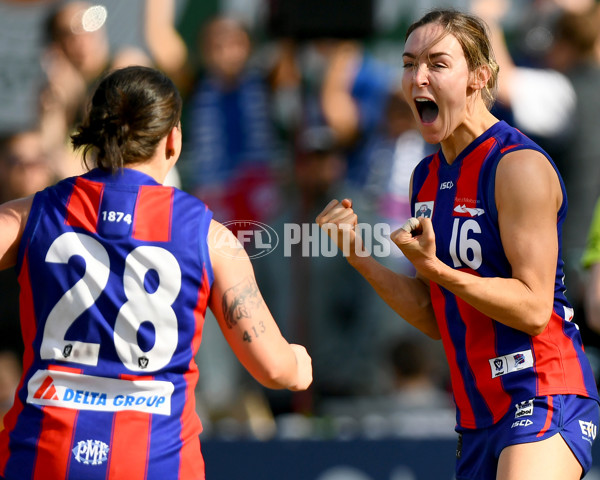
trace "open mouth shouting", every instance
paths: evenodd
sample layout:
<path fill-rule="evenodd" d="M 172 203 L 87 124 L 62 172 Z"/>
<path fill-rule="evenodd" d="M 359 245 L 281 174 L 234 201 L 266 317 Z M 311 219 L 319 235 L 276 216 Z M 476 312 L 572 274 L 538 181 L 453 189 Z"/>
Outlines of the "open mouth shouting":
<path fill-rule="evenodd" d="M 437 105 L 434 101 L 423 97 L 415 98 L 415 105 L 421 120 L 423 124 L 430 124 L 434 122 L 438 116 L 439 112 L 439 109 Z"/>

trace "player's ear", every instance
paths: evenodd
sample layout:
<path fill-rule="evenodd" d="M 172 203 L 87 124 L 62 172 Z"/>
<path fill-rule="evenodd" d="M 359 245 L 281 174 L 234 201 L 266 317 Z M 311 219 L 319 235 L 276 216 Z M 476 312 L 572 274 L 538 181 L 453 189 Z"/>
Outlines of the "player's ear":
<path fill-rule="evenodd" d="M 483 65 L 476 68 L 470 75 L 469 87 L 475 90 L 483 90 L 487 85 L 492 75 L 491 69 L 487 65 Z"/>
<path fill-rule="evenodd" d="M 181 130 L 180 123 L 170 130 L 167 135 L 165 147 L 165 155 L 167 160 L 174 156 L 179 156 L 181 148 Z"/>

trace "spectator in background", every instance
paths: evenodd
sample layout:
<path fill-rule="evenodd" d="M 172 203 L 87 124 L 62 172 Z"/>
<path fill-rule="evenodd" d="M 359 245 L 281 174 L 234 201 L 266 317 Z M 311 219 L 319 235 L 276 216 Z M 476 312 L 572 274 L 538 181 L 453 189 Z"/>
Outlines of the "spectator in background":
<path fill-rule="evenodd" d="M 333 400 L 348 400 L 355 396 L 367 396 L 382 392 L 382 352 L 379 334 L 382 318 L 372 316 L 370 308 L 375 295 L 365 287 L 364 281 L 337 252 L 332 244 L 329 248 L 330 254 L 324 254 L 328 244 L 328 236 L 314 224 L 314 217 L 327 197 L 347 193 L 346 172 L 347 163 L 333 131 L 328 126 L 312 126 L 299 131 L 296 138 L 293 177 L 286 189 L 285 210 L 271 224 L 281 239 L 287 242 L 263 258 L 256 260 L 255 267 L 264 289 L 265 299 L 276 317 L 280 320 L 282 329 L 292 340 L 305 342 L 313 357 L 314 383 L 307 392 L 266 392 L 276 415 L 292 412 L 319 415 L 323 413 L 322 406 Z"/>
<path fill-rule="evenodd" d="M 596 201 L 593 219 L 588 234 L 586 248 L 582 260 L 582 266 L 587 272 L 587 276 L 584 293 L 586 318 L 588 324 L 591 329 L 600 335 L 600 201 Z"/>
<path fill-rule="evenodd" d="M 0 140 L 0 203 L 34 193 L 53 183 L 56 179 L 55 172 L 53 167 L 55 160 L 44 142 L 44 138 L 39 130 L 27 130 L 8 135 Z"/>
<path fill-rule="evenodd" d="M 326 57 L 327 65 L 321 85 L 320 102 L 324 123 L 332 129 L 338 143 L 344 150 L 348 165 L 346 178 L 352 185 L 362 188 L 369 173 L 368 154 L 370 143 L 380 125 L 388 99 L 393 90 L 397 88 L 395 71 L 385 64 L 378 61 L 367 51 L 361 42 L 341 40 L 321 40 L 316 43 L 320 51 Z"/>
<path fill-rule="evenodd" d="M 275 45 L 270 72 L 273 104 L 277 119 L 288 137 L 314 128 L 327 127 L 333 134 L 333 138 L 347 165 L 345 179 L 351 185 L 360 189 L 364 187 L 370 172 L 369 158 L 374 138 L 379 134 L 389 96 L 396 90 L 396 72 L 392 67 L 376 58 L 365 46 L 362 40 L 336 37 L 333 32 L 331 37 L 327 35 L 297 39 L 286 37 L 279 38 Z"/>
<path fill-rule="evenodd" d="M 319 412 L 324 417 L 334 419 L 333 424 L 339 426 L 339 436 L 353 424 L 355 429 L 359 425 L 363 426 L 365 435 L 375 434 L 379 437 L 408 437 L 412 438 L 427 437 L 444 437 L 450 435 L 456 423 L 452 396 L 448 388 L 449 383 L 448 368 L 442 352 L 438 352 L 432 340 L 413 335 L 388 336 L 387 342 L 381 344 L 383 360 L 378 368 L 389 370 L 391 382 L 383 392 L 367 395 L 360 393 L 346 397 L 330 397 L 322 399 Z"/>
<path fill-rule="evenodd" d="M 371 206 L 372 222 L 389 224 L 390 231 L 396 230 L 411 216 L 409 191 L 412 172 L 421 159 L 434 152 L 437 147 L 427 144 L 418 130 L 413 114 L 401 91 L 392 91 L 387 100 L 384 117 L 372 139 L 368 151 L 368 176 L 365 182 L 363 200 Z M 396 313 L 377 296 L 371 298 L 369 317 L 378 319 L 378 342 L 384 342 L 391 338 L 412 335 L 414 328 L 405 322 L 398 322 Z M 410 275 L 414 275 L 414 268 L 399 249 L 392 247 L 388 255 L 379 257 L 379 261 L 392 270 Z M 434 342 L 429 349 L 443 355 L 441 346 Z M 381 362 L 385 364 L 386 358 L 381 358 Z"/>
<path fill-rule="evenodd" d="M 140 49 L 136 47 L 123 46 L 117 51 L 111 51 L 106 26 L 108 11 L 104 6 L 82 1 L 61 1 L 50 11 L 47 23 L 47 37 L 48 41 L 43 62 L 48 82 L 41 95 L 41 119 L 42 129 L 48 142 L 55 142 L 57 148 L 62 149 L 64 158 L 60 163 L 58 172 L 61 177 L 82 173 L 83 169 L 79 158 L 67 144 L 68 136 L 75 124 L 82 118 L 89 94 L 96 81 L 109 71 L 122 66 L 138 64 L 147 65 L 151 63 L 149 57 Z"/>
<path fill-rule="evenodd" d="M 274 213 L 273 206 L 277 203 L 279 184 L 275 181 L 273 165 L 276 159 L 274 126 L 271 121 L 267 82 L 261 71 L 251 66 L 252 45 L 249 32 L 239 20 L 226 16 L 217 16 L 210 19 L 197 34 L 198 53 L 202 63 L 187 97 L 182 125 L 187 139 L 184 144 L 180 167 L 184 189 L 203 199 L 222 223 L 231 220 L 249 220 L 268 221 Z M 230 353 L 227 345 L 212 322 L 208 322 L 203 334 L 205 348 L 200 350 L 198 363 L 212 365 L 199 380 L 198 397 L 207 413 L 215 422 L 215 428 L 219 431 L 222 417 L 235 416 L 241 410 L 249 395 L 253 395 L 256 389 Z M 235 234 L 238 225 L 230 222 L 229 227 Z"/>
<path fill-rule="evenodd" d="M 563 135 L 574 109 L 576 97 L 571 84 L 563 72 L 549 68 L 543 57 L 538 57 L 536 67 L 529 64 L 517 64 L 514 58 L 513 45 L 508 45 L 502 22 L 510 6 L 508 0 L 472 0 L 472 10 L 487 22 L 490 29 L 490 36 L 502 73 L 499 79 L 497 102 L 502 106 L 510 110 L 515 123 L 527 134 L 547 142 L 551 139 Z"/>
<path fill-rule="evenodd" d="M 505 14 L 502 19 L 503 25 L 510 38 L 509 40 L 511 53 L 517 64 L 524 66 L 546 68 L 547 64 L 546 56 L 554 38 L 554 26 L 558 18 L 564 13 L 581 13 L 590 9 L 596 1 L 594 0 L 476 0 L 475 3 L 504 4 Z M 467 0 L 467 3 L 473 3 L 473 0 Z"/>
<path fill-rule="evenodd" d="M 187 47 L 176 27 L 176 0 L 145 0 L 145 20 L 144 37 L 153 62 L 156 67 L 163 71 L 173 80 L 180 90 L 187 91 L 190 74 L 186 65 L 188 57 Z"/>
<path fill-rule="evenodd" d="M 600 63 L 596 55 L 596 48 L 599 41 L 600 23 L 599 10 L 597 6 L 590 10 L 582 13 L 565 13 L 559 18 L 555 27 L 555 41 L 548 60 L 551 67 L 563 72 L 572 84 L 576 97 L 576 104 L 561 144 L 552 143 L 549 148 L 562 175 L 566 186 L 569 204 L 569 211 L 563 229 L 565 271 L 569 298 L 581 314 L 583 307 L 582 303 L 585 280 L 580 268 L 580 260 L 584 250 L 586 238 L 585 234 L 592 222 L 594 205 L 600 193 L 600 137 L 598 133 L 598 126 L 600 106 Z"/>
<path fill-rule="evenodd" d="M 0 4 L 0 103 L 2 107 L 0 111 L 0 136 L 8 135 L 16 131 L 28 129 L 38 121 L 39 115 L 39 92 L 44 83 L 44 74 L 40 60 L 40 55 L 43 42 L 43 26 L 49 9 L 52 5 L 47 1 L 38 1 L 17 2 L 2 0 Z"/>
<path fill-rule="evenodd" d="M 416 338 L 400 338 L 393 342 L 389 350 L 390 364 L 393 370 L 395 382 L 392 396 L 394 400 L 393 405 L 396 410 L 411 409 L 423 409 L 446 408 L 450 407 L 451 399 L 449 392 L 444 390 L 446 378 L 443 365 L 440 361 L 441 357 L 431 355 L 429 339 Z"/>
<path fill-rule="evenodd" d="M 188 100 L 186 117 L 183 125 L 188 131 L 184 157 L 186 163 L 184 188 L 206 200 L 221 221 L 236 219 L 266 221 L 274 214 L 272 210 L 278 190 L 274 169 L 277 158 L 274 127 L 270 114 L 267 82 L 262 73 L 248 64 L 253 49 L 249 33 L 238 20 L 227 17 L 215 17 L 206 24 L 199 37 L 199 48 L 204 60 L 204 70 L 198 74 L 198 78 Z"/>
<path fill-rule="evenodd" d="M 52 159 L 44 145 L 43 138 L 39 130 L 27 130 L 8 135 L 0 139 L 0 203 L 32 194 L 55 182 Z M 21 360 L 23 353 L 23 342 L 21 336 L 19 316 L 19 290 L 15 268 L 0 271 L 0 420 L 12 404 L 14 395 L 21 373 Z"/>

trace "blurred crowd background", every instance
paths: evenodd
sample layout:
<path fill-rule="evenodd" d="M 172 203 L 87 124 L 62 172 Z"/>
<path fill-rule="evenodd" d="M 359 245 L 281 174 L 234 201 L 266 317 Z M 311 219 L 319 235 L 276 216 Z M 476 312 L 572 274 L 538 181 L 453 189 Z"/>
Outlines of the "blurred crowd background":
<path fill-rule="evenodd" d="M 250 221 L 266 223 L 282 237 L 285 224 L 312 225 L 318 212 L 333 198 L 352 197 L 360 222 L 389 224 L 392 232 L 409 217 L 408 183 L 414 164 L 438 147 L 424 143 L 399 89 L 404 35 L 407 26 L 432 7 L 455 7 L 481 15 L 490 27 L 500 68 L 500 85 L 494 113 L 536 140 L 553 156 L 566 183 L 570 209 L 563 236 L 568 292 L 591 359 L 600 379 L 600 341 L 592 318 L 600 313 L 588 279 L 595 262 L 581 264 L 600 187 L 600 12 L 595 0 L 147 0 L 101 0 L 99 4 L 80 1 L 0 0 L 0 201 L 28 195 L 64 177 L 83 173 L 81 158 L 70 149 L 69 136 L 84 111 L 88 95 L 100 77 L 111 69 L 133 64 L 156 66 L 174 79 L 184 99 L 184 150 L 168 182 L 205 200 L 221 222 Z M 200 372 L 196 403 L 207 435 L 222 438 L 326 438 L 359 435 L 453 435 L 454 410 L 441 343 L 431 341 L 398 318 L 341 256 L 310 255 L 300 244 L 253 260 L 259 285 L 287 340 L 306 345 L 313 358 L 314 385 L 306 392 L 265 391 L 244 372 L 222 338 L 213 317 L 208 313 L 198 360 Z M 20 373 L 21 343 L 18 316 L 18 287 L 14 270 L 0 272 L 0 411 L 9 408 Z M 398 250 L 378 260 L 401 272 L 412 270 Z"/>

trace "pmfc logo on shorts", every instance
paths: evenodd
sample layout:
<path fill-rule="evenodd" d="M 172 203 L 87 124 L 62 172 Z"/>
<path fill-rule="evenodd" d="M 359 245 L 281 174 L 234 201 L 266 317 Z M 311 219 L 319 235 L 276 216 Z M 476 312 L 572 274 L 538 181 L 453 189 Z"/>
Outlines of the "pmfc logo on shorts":
<path fill-rule="evenodd" d="M 597 426 L 591 421 L 587 421 L 579 420 L 580 427 L 582 432 L 582 439 L 583 439 L 591 443 L 595 440 L 597 433 Z"/>
<path fill-rule="evenodd" d="M 107 461 L 109 448 L 107 444 L 101 441 L 88 439 L 84 441 L 79 441 L 72 451 L 77 462 L 87 465 L 100 465 Z"/>

